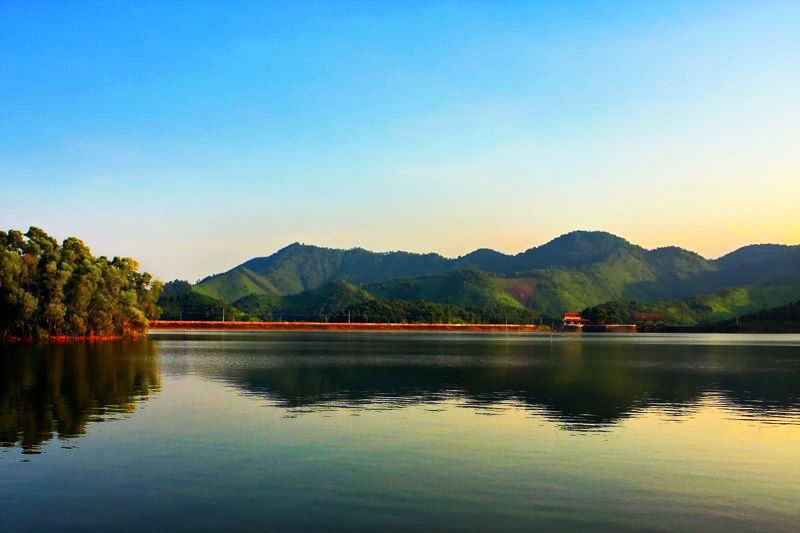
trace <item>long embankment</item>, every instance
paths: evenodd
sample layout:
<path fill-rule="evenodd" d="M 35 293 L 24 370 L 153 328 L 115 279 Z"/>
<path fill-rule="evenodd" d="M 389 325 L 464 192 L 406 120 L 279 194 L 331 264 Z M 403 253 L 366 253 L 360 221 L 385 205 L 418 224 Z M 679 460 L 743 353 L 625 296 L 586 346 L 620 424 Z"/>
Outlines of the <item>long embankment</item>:
<path fill-rule="evenodd" d="M 546 326 L 519 324 L 445 324 L 369 323 L 298 322 L 255 322 L 187 321 L 157 320 L 150 322 L 150 329 L 163 331 L 168 330 L 214 330 L 237 331 L 442 331 L 465 332 L 549 332 L 550 328 Z"/>

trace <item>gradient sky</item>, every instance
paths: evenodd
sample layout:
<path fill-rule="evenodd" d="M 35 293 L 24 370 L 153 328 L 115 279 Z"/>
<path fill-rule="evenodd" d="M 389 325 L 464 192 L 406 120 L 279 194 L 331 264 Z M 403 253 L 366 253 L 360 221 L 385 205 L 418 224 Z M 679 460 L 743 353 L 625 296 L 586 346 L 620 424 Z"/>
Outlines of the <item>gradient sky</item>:
<path fill-rule="evenodd" d="M 376 250 L 436 251 L 453 257 L 483 246 L 515 253 L 574 229 L 604 229 L 647 247 L 676 244 L 714 257 L 751 242 L 800 243 L 800 2 L 318 2 L 62 2 L 0 1 L 0 228 L 41 227 L 58 238 L 79 235 L 98 254 L 131 256 L 162 279 L 196 279 L 296 241 L 335 247 L 361 246 Z"/>

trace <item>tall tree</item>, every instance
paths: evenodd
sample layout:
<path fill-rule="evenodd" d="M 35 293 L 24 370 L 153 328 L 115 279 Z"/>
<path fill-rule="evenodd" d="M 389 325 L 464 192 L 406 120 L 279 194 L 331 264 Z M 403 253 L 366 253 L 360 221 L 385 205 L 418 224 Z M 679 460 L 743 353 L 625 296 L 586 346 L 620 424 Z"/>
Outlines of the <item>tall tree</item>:
<path fill-rule="evenodd" d="M 140 273 L 138 263 L 130 258 L 93 257 L 87 246 L 80 240 L 72 237 L 65 240 L 61 245 L 39 228 L 31 227 L 25 235 L 16 230 L 0 233 L 0 332 L 4 340 L 10 337 L 29 338 L 41 338 L 60 335 L 85 336 L 136 335 L 146 330 L 149 320 L 158 317 L 159 310 L 155 303 L 163 286 L 146 273 Z"/>

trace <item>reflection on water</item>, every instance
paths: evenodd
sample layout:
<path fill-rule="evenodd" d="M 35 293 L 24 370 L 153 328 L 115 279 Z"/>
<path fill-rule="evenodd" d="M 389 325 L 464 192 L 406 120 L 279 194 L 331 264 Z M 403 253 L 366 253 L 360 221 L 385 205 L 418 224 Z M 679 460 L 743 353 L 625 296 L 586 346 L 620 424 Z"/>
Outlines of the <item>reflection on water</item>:
<path fill-rule="evenodd" d="M 490 411 L 495 406 L 518 404 L 574 430 L 600 429 L 652 406 L 681 417 L 709 397 L 739 414 L 768 422 L 800 424 L 800 348 L 788 342 L 764 345 L 695 343 L 674 344 L 602 339 L 591 342 L 569 339 L 555 342 L 535 337 L 470 336 L 306 334 L 281 334 L 277 336 L 230 334 L 223 340 L 213 335 L 159 335 L 168 370 L 196 373 L 234 385 L 246 394 L 263 396 L 273 404 L 300 413 L 322 408 L 394 408 L 416 403 L 434 403 L 457 398 L 463 406 Z"/>
<path fill-rule="evenodd" d="M 79 436 L 86 431 L 87 422 L 111 420 L 133 412 L 137 403 L 160 388 L 160 373 L 154 352 L 155 345 L 144 342 L 115 342 L 94 344 L 38 345 L 22 345 L 6 346 L 0 360 L 0 447 L 20 446 L 28 453 L 38 453 L 42 444 L 57 434 L 61 440 Z"/>
<path fill-rule="evenodd" d="M 698 342 L 640 342 L 629 339 L 558 339 L 470 335 L 299 333 L 274 334 L 245 333 L 229 334 L 155 334 L 150 342 L 134 342 L 40 346 L 20 345 L 4 347 L 5 354 L 0 360 L 0 444 L 34 452 L 55 433 L 62 439 L 83 435 L 88 421 L 104 421 L 135 411 L 136 402 L 160 389 L 160 359 L 169 374 L 197 374 L 233 385 L 245 394 L 259 396 L 294 415 L 330 408 L 382 409 L 457 400 L 459 405 L 489 413 L 508 404 L 524 407 L 573 431 L 601 429 L 652 406 L 679 417 L 709 398 L 742 416 L 772 423 L 800 424 L 800 347 L 788 341 L 759 345 Z"/>
<path fill-rule="evenodd" d="M 158 334 L 143 342 L 60 346 L 0 346 L 0 492 L 3 496 L 0 530 L 139 530 L 144 523 L 163 529 L 255 530 L 583 530 L 706 530 L 797 531 L 800 513 L 800 336 L 700 336 L 568 337 L 404 334 L 284 333 Z M 67 450 L 61 440 L 80 436 Z"/>

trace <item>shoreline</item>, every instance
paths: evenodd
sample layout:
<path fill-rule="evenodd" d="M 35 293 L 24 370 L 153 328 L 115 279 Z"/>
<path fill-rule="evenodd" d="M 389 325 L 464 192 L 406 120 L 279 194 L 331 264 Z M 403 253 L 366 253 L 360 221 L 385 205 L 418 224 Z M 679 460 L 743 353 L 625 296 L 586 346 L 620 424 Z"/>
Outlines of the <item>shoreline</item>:
<path fill-rule="evenodd" d="M 241 331 L 448 331 L 459 332 L 463 331 L 480 332 L 523 332 L 550 333 L 550 328 L 546 326 L 519 324 L 457 324 L 435 323 L 416 324 L 400 323 L 350 323 L 328 322 L 246 322 L 196 321 L 172 321 L 158 320 L 151 321 L 149 329 L 153 331 L 210 330 Z"/>
<path fill-rule="evenodd" d="M 78 342 L 103 342 L 120 340 L 128 338 L 136 338 L 136 336 L 132 337 L 128 336 L 119 335 L 97 336 L 99 335 L 81 336 L 74 336 L 58 335 L 40 338 L 30 337 L 31 338 L 9 337 L 5 339 L 0 339 L 0 344 L 31 343 L 45 343 L 60 344 Z"/>

